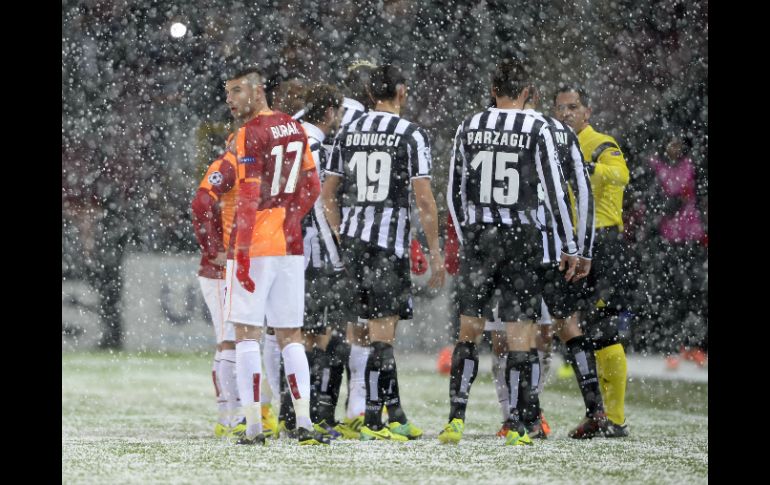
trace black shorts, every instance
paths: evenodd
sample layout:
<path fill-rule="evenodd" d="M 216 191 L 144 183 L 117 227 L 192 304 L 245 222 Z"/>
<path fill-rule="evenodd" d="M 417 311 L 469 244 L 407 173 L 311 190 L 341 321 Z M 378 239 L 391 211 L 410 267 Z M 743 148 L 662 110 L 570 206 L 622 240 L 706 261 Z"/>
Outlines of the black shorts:
<path fill-rule="evenodd" d="M 534 227 L 499 227 L 491 226 L 470 230 L 465 235 L 466 240 L 461 249 L 457 292 L 458 292 L 460 314 L 492 320 L 492 309 L 498 304 L 498 316 L 505 322 L 536 320 L 540 316 L 541 302 L 542 280 L 538 273 L 542 258 L 542 239 L 539 231 Z"/>
<path fill-rule="evenodd" d="M 303 332 L 318 335 L 324 334 L 328 326 L 338 330 L 344 329 L 349 318 L 345 296 L 350 291 L 345 288 L 345 281 L 341 274 L 330 269 L 308 267 L 305 272 L 305 304 Z"/>
<path fill-rule="evenodd" d="M 396 316 L 400 319 L 412 319 L 412 309 L 411 280 L 408 257 L 399 258 L 390 250 L 378 247 L 357 239 L 344 237 L 342 247 L 343 257 L 348 284 L 351 309 L 354 309 L 357 316 L 368 320 Z"/>
<path fill-rule="evenodd" d="M 591 308 L 594 300 L 588 296 L 590 294 L 586 277 L 576 282 L 567 282 L 564 277 L 566 271 L 559 271 L 559 263 L 542 263 L 539 269 L 539 274 L 542 281 L 542 297 L 552 317 L 562 319 L 568 317 L 576 311 L 585 311 Z"/>

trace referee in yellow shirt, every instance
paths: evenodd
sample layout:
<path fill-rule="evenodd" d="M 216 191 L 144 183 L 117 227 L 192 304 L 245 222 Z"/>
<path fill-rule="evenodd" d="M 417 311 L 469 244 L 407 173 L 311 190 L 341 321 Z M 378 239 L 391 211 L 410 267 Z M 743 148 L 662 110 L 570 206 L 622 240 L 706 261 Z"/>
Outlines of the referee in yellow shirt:
<path fill-rule="evenodd" d="M 583 89 L 570 86 L 566 86 L 557 91 L 554 101 L 554 116 L 574 129 L 577 134 L 584 160 L 588 169 L 595 202 L 595 219 L 596 233 L 593 250 L 592 270 L 588 277 L 588 287 L 592 289 L 593 308 L 585 318 L 586 324 L 585 333 L 590 336 L 594 344 L 598 373 L 607 416 L 611 423 L 605 435 L 610 438 L 628 436 L 628 427 L 625 421 L 624 406 L 627 372 L 626 355 L 618 337 L 617 316 L 626 304 L 624 296 L 628 287 L 629 261 L 623 239 L 622 205 L 624 188 L 629 183 L 629 171 L 623 155 L 616 141 L 610 136 L 596 131 L 589 123 L 591 111 L 589 98 Z"/>

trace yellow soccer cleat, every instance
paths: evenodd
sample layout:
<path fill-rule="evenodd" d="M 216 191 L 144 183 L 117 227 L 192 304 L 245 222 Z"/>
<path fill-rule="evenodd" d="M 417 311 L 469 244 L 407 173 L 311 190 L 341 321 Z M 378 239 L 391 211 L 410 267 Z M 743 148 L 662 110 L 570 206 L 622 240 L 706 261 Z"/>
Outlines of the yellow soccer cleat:
<path fill-rule="evenodd" d="M 388 428 L 390 429 L 391 433 L 400 435 L 405 437 L 410 440 L 416 439 L 420 438 L 423 434 L 423 430 L 417 427 L 410 422 L 407 422 L 403 424 L 397 422 L 393 422 L 388 424 Z"/>
<path fill-rule="evenodd" d="M 231 431 L 230 427 L 222 424 L 218 422 L 215 426 L 214 431 L 215 436 L 219 438 L 225 438 L 229 436 Z"/>
<path fill-rule="evenodd" d="M 457 418 L 453 418 L 450 422 L 446 424 L 444 429 L 438 436 L 439 441 L 444 444 L 457 444 L 461 440 L 464 429 L 464 420 Z"/>
<path fill-rule="evenodd" d="M 510 430 L 506 436 L 505 445 L 508 446 L 531 445 L 534 444 L 526 432 L 526 430 L 521 436 L 516 430 Z"/>
<path fill-rule="evenodd" d="M 360 440 L 360 430 L 364 422 L 364 416 L 359 416 L 355 418 L 348 418 L 337 424 L 334 428 L 340 434 L 342 439 L 349 439 Z"/>
<path fill-rule="evenodd" d="M 261 407 L 261 416 L 263 428 L 263 431 L 266 437 L 271 438 L 277 439 L 279 436 L 279 426 L 278 420 L 272 409 L 272 406 L 268 404 Z"/>
<path fill-rule="evenodd" d="M 385 427 L 380 430 L 373 430 L 366 426 L 362 426 L 360 430 L 360 441 L 385 440 L 404 442 L 408 441 L 407 437 L 397 434 L 392 433 L 389 428 Z"/>

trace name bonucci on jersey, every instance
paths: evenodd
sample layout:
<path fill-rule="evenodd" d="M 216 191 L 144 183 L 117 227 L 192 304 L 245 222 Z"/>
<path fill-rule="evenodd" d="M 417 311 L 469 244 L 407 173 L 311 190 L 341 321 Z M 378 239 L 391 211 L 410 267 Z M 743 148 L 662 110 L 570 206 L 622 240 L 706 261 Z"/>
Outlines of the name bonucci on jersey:
<path fill-rule="evenodd" d="M 428 135 L 422 128 L 391 113 L 370 110 L 345 128 L 337 138 L 325 173 L 343 177 L 342 188 L 342 220 L 340 230 L 341 235 L 361 240 L 392 251 L 398 257 L 404 257 L 408 252 L 411 180 L 417 178 L 430 177 L 432 162 Z"/>

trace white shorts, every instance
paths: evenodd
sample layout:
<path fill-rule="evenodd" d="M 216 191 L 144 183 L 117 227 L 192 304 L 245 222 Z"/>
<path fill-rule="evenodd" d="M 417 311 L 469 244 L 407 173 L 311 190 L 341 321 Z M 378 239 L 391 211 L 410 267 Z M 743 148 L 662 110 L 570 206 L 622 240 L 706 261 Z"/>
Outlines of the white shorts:
<path fill-rule="evenodd" d="M 266 256 L 252 257 L 249 274 L 255 285 L 254 293 L 247 292 L 238 281 L 234 273 L 234 260 L 227 260 L 226 279 L 227 285 L 224 309 L 225 320 L 229 322 L 257 326 L 264 326 L 266 318 L 268 326 L 275 328 L 297 328 L 303 326 L 305 280 L 303 255 L 293 255 L 289 256 Z"/>
<path fill-rule="evenodd" d="M 493 311 L 494 320 L 485 322 L 484 331 L 507 331 L 504 324 L 497 315 L 497 310 L 496 307 Z M 542 299 L 541 302 L 541 315 L 536 322 L 541 325 L 548 325 L 552 324 L 551 316 L 546 305 Z"/>
<path fill-rule="evenodd" d="M 215 331 L 216 343 L 219 344 L 225 341 L 235 341 L 233 325 L 224 321 L 224 310 L 225 280 L 208 278 L 199 276 L 198 278 L 204 299 L 211 315 L 213 327 Z"/>

